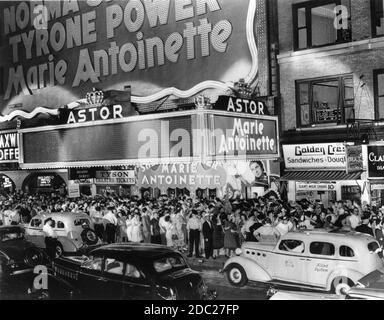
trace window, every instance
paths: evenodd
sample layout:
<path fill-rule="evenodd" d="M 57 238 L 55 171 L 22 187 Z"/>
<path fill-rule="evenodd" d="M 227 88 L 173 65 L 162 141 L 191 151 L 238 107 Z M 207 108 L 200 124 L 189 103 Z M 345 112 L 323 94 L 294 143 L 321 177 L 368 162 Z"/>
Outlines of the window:
<path fill-rule="evenodd" d="M 350 0 L 314 0 L 293 5 L 294 42 L 294 49 L 299 50 L 335 44 L 339 43 L 350 42 L 352 38 L 351 31 Z"/>
<path fill-rule="evenodd" d="M 83 224 L 87 224 L 85 225 L 90 226 L 90 222 L 89 220 L 84 218 L 79 218 L 81 219 L 75 219 L 74 222 L 74 226 L 82 226 Z"/>
<path fill-rule="evenodd" d="M 384 0 L 371 0 L 371 17 L 372 23 L 371 21 L 372 31 L 372 36 L 374 37 L 383 36 L 384 34 Z"/>
<path fill-rule="evenodd" d="M 379 69 L 381 70 L 374 70 L 374 90 L 375 110 L 375 116 L 377 120 L 384 119 L 384 69 Z"/>
<path fill-rule="evenodd" d="M 52 219 L 50 218 L 52 221 L 52 226 L 51 224 L 52 228 L 54 228 L 56 227 L 56 222 Z M 45 224 L 48 219 L 47 218 L 44 222 L 44 226 Z"/>
<path fill-rule="evenodd" d="M 105 272 L 113 274 L 122 275 L 123 275 L 123 271 L 124 263 L 115 259 L 111 258 L 107 258 L 105 264 Z"/>
<path fill-rule="evenodd" d="M 303 242 L 302 241 L 294 240 L 283 240 L 280 242 L 279 249 L 279 250 L 284 251 L 296 253 L 304 253 L 305 247 Z"/>
<path fill-rule="evenodd" d="M 296 85 L 297 91 L 297 114 L 298 126 L 304 127 L 319 124 L 337 124 L 346 123 L 347 120 L 354 119 L 354 86 L 352 76 L 341 76 L 333 78 L 324 78 L 311 80 L 297 81 Z"/>
<path fill-rule="evenodd" d="M 62 221 L 58 221 L 57 224 L 57 228 L 60 229 L 64 229 L 65 227 L 64 223 Z"/>
<path fill-rule="evenodd" d="M 32 219 L 31 222 L 31 227 L 40 227 L 42 222 L 42 220 L 38 219 Z"/>
<path fill-rule="evenodd" d="M 87 269 L 101 271 L 102 269 L 103 262 L 103 258 L 101 257 L 90 257 L 90 259 L 86 261 L 82 264 L 82 267 Z"/>
<path fill-rule="evenodd" d="M 312 242 L 310 246 L 310 253 L 315 255 L 332 256 L 335 254 L 335 248 L 333 244 L 324 242 Z"/>
<path fill-rule="evenodd" d="M 167 257 L 156 260 L 153 265 L 156 272 L 160 273 L 171 270 L 188 267 L 186 263 L 182 257 L 180 256 L 169 256 L 171 257 Z"/>
<path fill-rule="evenodd" d="M 339 255 L 342 257 L 354 257 L 355 255 L 353 249 L 347 246 L 340 246 L 339 251 Z"/>
<path fill-rule="evenodd" d="M 126 277 L 137 279 L 141 277 L 141 275 L 138 269 L 134 266 L 130 264 L 127 264 L 126 267 L 125 276 L 128 276 Z"/>
<path fill-rule="evenodd" d="M 380 248 L 379 244 L 376 242 L 370 242 L 367 247 L 368 247 L 369 252 L 376 252 L 376 250 Z"/>

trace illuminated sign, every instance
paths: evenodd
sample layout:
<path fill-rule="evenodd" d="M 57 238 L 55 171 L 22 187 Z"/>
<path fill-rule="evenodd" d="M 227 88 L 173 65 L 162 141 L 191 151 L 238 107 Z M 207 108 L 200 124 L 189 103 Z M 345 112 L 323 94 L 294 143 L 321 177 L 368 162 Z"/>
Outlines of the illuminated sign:
<path fill-rule="evenodd" d="M 221 110 L 231 112 L 235 112 L 248 114 L 261 115 L 269 115 L 268 108 L 266 105 L 265 101 L 259 100 L 250 99 L 233 97 L 229 96 L 219 96 L 219 97 L 214 106 L 214 110 Z"/>
<path fill-rule="evenodd" d="M 213 118 L 214 123 L 215 149 L 215 156 L 243 156 L 248 159 L 261 157 L 268 158 L 276 158 L 279 154 L 278 132 L 277 117 L 261 118 L 263 117 L 251 117 L 225 116 L 214 115 Z"/>
<path fill-rule="evenodd" d="M 0 44 L 0 66 L 3 72 L 1 101 L 3 114 L 10 114 L 14 105 L 20 105 L 18 113 L 30 112 L 37 107 L 55 108 L 79 100 L 95 86 L 105 90 L 122 90 L 127 84 L 132 85 L 132 103 L 149 103 L 170 95 L 182 98 L 190 97 L 205 89 L 227 90 L 232 82 L 243 77 L 247 83 L 253 81 L 258 71 L 258 51 L 254 32 L 256 11 L 259 5 L 258 0 L 189 0 L 185 1 L 167 0 L 128 0 L 104 1 L 96 0 L 80 1 L 0 1 L 0 13 L 2 24 Z"/>
<path fill-rule="evenodd" d="M 0 163 L 5 163 L 18 162 L 19 158 L 19 140 L 17 132 L 3 132 L 5 133 L 0 133 Z"/>
<path fill-rule="evenodd" d="M 325 144 L 313 144 L 291 145 L 283 145 L 285 165 L 287 169 L 298 169 L 309 168 L 313 169 L 317 168 L 344 169 L 346 168 L 346 146 L 342 143 L 329 143 Z"/>

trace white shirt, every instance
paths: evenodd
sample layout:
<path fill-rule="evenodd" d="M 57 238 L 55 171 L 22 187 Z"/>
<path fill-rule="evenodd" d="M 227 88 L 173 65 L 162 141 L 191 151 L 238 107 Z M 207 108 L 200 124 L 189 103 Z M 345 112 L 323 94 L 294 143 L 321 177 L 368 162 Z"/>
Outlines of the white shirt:
<path fill-rule="evenodd" d="M 43 228 L 43 231 L 46 237 L 58 238 L 57 237 L 57 235 L 53 228 L 48 224 L 50 223 L 46 223 Z"/>
<path fill-rule="evenodd" d="M 281 236 L 285 235 L 286 234 L 290 231 L 290 227 L 288 223 L 286 224 L 285 224 L 281 222 L 276 226 L 276 229 L 280 232 Z"/>
<path fill-rule="evenodd" d="M 351 215 L 349 218 L 350 224 L 352 229 L 355 229 L 361 222 L 361 220 L 359 216 L 355 215 Z"/>
<path fill-rule="evenodd" d="M 107 222 L 108 223 L 114 224 L 116 226 L 118 223 L 118 221 L 116 217 L 113 213 L 114 212 L 108 211 L 104 216 L 104 218 Z"/>

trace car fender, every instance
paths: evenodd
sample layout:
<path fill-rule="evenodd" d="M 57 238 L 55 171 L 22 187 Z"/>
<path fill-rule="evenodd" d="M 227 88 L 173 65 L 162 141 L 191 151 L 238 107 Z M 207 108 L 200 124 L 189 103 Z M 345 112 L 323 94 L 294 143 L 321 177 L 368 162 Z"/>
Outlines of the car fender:
<path fill-rule="evenodd" d="M 358 280 L 365 276 L 364 275 L 364 274 L 356 270 L 344 268 L 337 268 L 330 273 L 327 279 L 327 285 L 326 289 L 331 291 L 333 280 L 339 277 L 345 277 L 351 280 L 356 284 Z"/>
<path fill-rule="evenodd" d="M 228 271 L 227 270 L 229 265 L 232 264 L 238 264 L 243 267 L 243 268 L 246 273 L 248 279 L 252 281 L 263 282 L 267 282 L 272 280 L 272 279 L 268 272 L 262 267 L 253 260 L 250 259 L 245 257 L 239 256 L 235 257 L 233 257 L 227 260 L 224 265 L 222 272 Z"/>
<path fill-rule="evenodd" d="M 64 252 L 77 252 L 80 247 L 77 246 L 76 243 L 67 237 L 60 237 L 59 235 L 58 240 L 61 244 L 63 248 Z"/>

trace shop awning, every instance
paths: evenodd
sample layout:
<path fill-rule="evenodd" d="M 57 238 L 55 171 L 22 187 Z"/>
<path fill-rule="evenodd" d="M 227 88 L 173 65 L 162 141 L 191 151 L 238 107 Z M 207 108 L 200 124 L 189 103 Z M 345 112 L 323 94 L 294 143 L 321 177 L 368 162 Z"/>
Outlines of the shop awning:
<path fill-rule="evenodd" d="M 290 181 L 340 181 L 357 180 L 361 180 L 361 172 L 350 173 L 348 174 L 344 171 L 286 171 L 281 180 Z"/>

